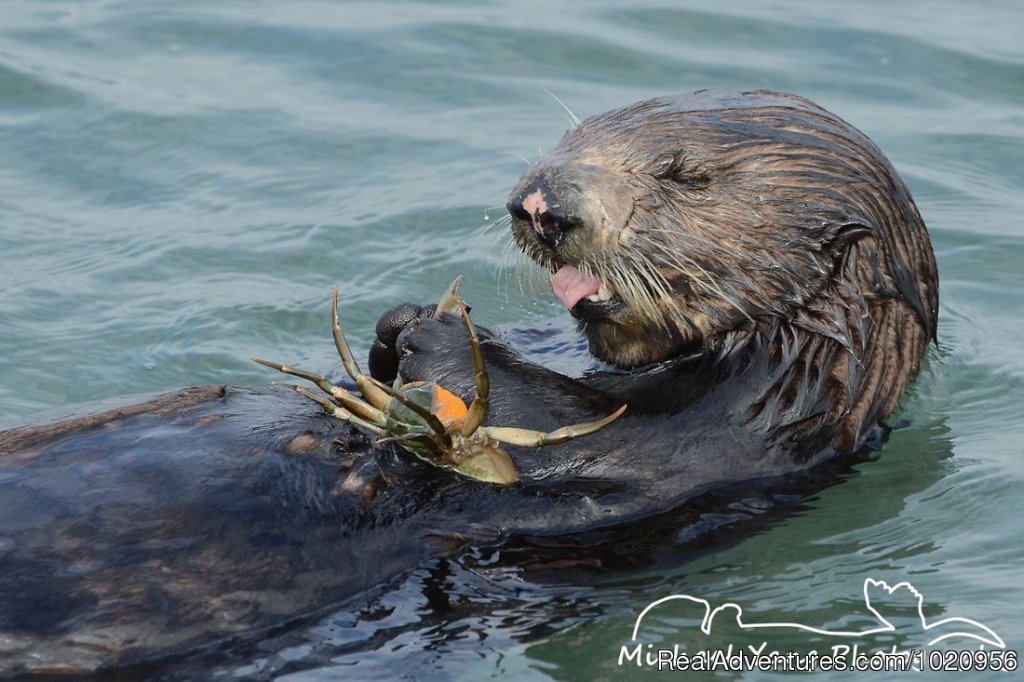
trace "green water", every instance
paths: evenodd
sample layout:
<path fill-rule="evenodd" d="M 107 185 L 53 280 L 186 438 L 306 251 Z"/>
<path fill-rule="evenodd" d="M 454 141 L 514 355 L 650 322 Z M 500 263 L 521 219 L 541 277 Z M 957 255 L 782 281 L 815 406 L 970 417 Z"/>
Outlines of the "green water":
<path fill-rule="evenodd" d="M 929 619 L 960 615 L 986 624 L 1016 650 L 1024 643 L 1021 525 L 1024 508 L 1024 349 L 1024 223 L 1024 6 L 1016 2 L 583 2 L 322 2 L 37 2 L 0 1 L 0 426 L 90 401 L 202 383 L 263 384 L 273 378 L 247 360 L 255 354 L 324 368 L 335 363 L 325 321 L 329 289 L 339 282 L 353 344 L 364 349 L 377 314 L 397 301 L 433 299 L 459 271 L 479 324 L 570 330 L 571 322 L 536 277 L 521 277 L 494 222 L 525 162 L 552 147 L 569 124 L 557 97 L 580 116 L 654 96 L 711 87 L 783 89 L 806 95 L 859 127 L 884 149 L 910 186 L 932 234 L 942 277 L 939 346 L 902 408 L 898 427 L 876 461 L 767 528 L 688 562 L 542 579 L 458 566 L 447 579 L 463 605 L 438 614 L 418 590 L 430 567 L 282 642 L 272 641 L 230 671 L 246 677 L 291 671 L 295 679 L 439 678 L 622 679 L 638 673 L 615 664 L 637 615 L 651 601 L 677 592 L 741 605 L 750 620 L 855 627 L 868 621 L 860 590 L 865 579 L 910 580 L 924 595 Z M 675 642 L 692 624 L 670 611 L 652 619 L 652 641 Z M 800 634 L 782 640 L 799 650 Z"/>

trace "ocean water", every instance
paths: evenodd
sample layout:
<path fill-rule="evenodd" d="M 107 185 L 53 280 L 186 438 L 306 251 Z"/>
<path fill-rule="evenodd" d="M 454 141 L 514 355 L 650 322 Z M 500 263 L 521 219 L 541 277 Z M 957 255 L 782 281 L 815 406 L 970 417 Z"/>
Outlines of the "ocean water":
<path fill-rule="evenodd" d="M 1012 0 L 983 2 L 614 2 L 193 2 L 5 0 L 0 15 L 0 427 L 71 410 L 90 401 L 206 383 L 262 385 L 274 378 L 247 359 L 256 354 L 322 368 L 336 364 L 325 323 L 330 287 L 340 283 L 352 345 L 365 350 L 378 313 L 403 300 L 432 301 L 458 271 L 478 324 L 543 331 L 542 355 L 568 372 L 584 363 L 569 320 L 539 278 L 508 256 L 500 219 L 508 192 L 529 160 L 555 144 L 569 124 L 565 107 L 583 117 L 644 98 L 710 87 L 784 89 L 808 96 L 862 129 L 885 151 L 910 186 L 931 232 L 941 273 L 940 343 L 892 423 L 897 427 L 875 461 L 781 515 L 703 551 L 593 570 L 531 570 L 482 556 L 425 565 L 310 625 L 257 644 L 214 672 L 227 678 L 350 679 L 627 679 L 653 672 L 617 662 L 641 610 L 657 599 L 678 593 L 742 607 L 746 622 L 789 622 L 837 630 L 878 624 L 864 602 L 864 580 L 908 581 L 921 593 L 927 623 L 958 616 L 989 627 L 1014 651 L 1024 644 L 1021 525 L 1024 509 L 1024 222 L 1024 7 Z M 691 613 L 667 606 L 645 620 L 645 641 L 667 646 L 700 637 Z M 896 629 L 923 630 L 906 588 L 891 597 Z M 772 639 L 772 648 L 808 649 L 806 632 L 790 629 Z M 764 638 L 746 631 L 733 638 L 756 648 Z M 956 648 L 977 650 L 977 641 L 962 636 Z M 761 680 L 757 672 L 718 677 Z"/>

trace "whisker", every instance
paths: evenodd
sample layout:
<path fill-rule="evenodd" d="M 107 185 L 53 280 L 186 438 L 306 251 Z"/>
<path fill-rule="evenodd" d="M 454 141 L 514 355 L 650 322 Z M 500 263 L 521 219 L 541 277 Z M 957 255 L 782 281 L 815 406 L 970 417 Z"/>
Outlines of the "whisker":
<path fill-rule="evenodd" d="M 563 109 L 567 115 L 569 120 L 574 126 L 578 126 L 581 122 L 581 119 L 558 97 L 544 86 L 540 86 L 542 90 L 556 101 Z"/>
<path fill-rule="evenodd" d="M 520 159 L 528 166 L 532 165 L 533 162 L 523 155 L 517 152 L 510 151 L 506 152 Z"/>
<path fill-rule="evenodd" d="M 734 297 L 727 294 L 714 277 L 694 259 L 684 254 L 677 248 L 673 249 L 667 245 L 652 241 L 658 250 L 652 252 L 652 256 L 659 259 L 666 266 L 676 269 L 686 275 L 701 290 L 704 295 L 714 295 L 731 306 L 753 324 L 753 319 L 743 306 Z M 695 269 L 700 276 L 694 274 Z"/>

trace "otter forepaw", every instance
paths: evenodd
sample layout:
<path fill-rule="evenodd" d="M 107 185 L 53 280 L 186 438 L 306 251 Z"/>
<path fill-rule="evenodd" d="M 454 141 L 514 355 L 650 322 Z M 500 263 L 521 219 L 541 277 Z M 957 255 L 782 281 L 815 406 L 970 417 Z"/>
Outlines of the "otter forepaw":
<path fill-rule="evenodd" d="M 398 337 L 409 324 L 415 320 L 432 316 L 436 308 L 435 304 L 421 306 L 411 303 L 404 303 L 385 312 L 379 319 L 376 326 L 376 337 L 371 346 L 368 360 L 369 370 L 372 377 L 382 382 L 391 384 L 397 375 L 400 357 L 396 348 Z"/>
<path fill-rule="evenodd" d="M 399 335 L 396 344 L 400 374 L 405 381 L 425 380 L 437 382 L 458 394 L 461 388 L 472 389 L 474 374 L 468 334 L 460 316 L 444 313 L 440 318 L 421 317 L 409 323 Z"/>

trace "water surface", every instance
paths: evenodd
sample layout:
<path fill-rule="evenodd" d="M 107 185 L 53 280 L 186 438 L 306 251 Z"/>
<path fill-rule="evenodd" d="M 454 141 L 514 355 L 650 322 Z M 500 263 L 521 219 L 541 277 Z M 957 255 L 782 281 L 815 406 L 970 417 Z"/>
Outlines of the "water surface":
<path fill-rule="evenodd" d="M 684 590 L 716 604 L 737 601 L 753 619 L 852 626 L 866 621 L 860 590 L 864 579 L 909 580 L 926 596 L 930 617 L 967 616 L 990 626 L 1014 649 L 1023 642 L 1020 518 L 1024 516 L 1022 290 L 1024 187 L 1024 12 L 1016 2 L 640 2 L 490 3 L 460 2 L 24 2 L 0 4 L 0 426 L 89 401 L 203 383 L 264 384 L 273 378 L 247 360 L 254 354 L 325 368 L 335 363 L 325 324 L 330 286 L 340 282 L 353 343 L 364 349 L 378 313 L 401 300 L 432 300 L 458 271 L 480 324 L 543 332 L 514 335 L 569 372 L 583 363 L 570 321 L 544 287 L 502 255 L 501 207 L 526 161 L 552 147 L 570 124 L 559 100 L 582 117 L 648 97 L 709 87 L 782 89 L 808 96 L 859 127 L 884 149 L 911 188 L 932 234 L 942 276 L 939 345 L 893 423 L 899 425 L 876 461 L 793 509 L 711 547 L 598 570 L 540 571 L 490 567 L 493 556 L 431 563 L 311 626 L 252 648 L 220 672 L 248 677 L 393 679 L 396 670 L 419 678 L 621 679 L 616 659 L 639 611 L 655 599 Z M 659 641 L 670 642 L 686 623 L 666 615 L 653 623 Z"/>

